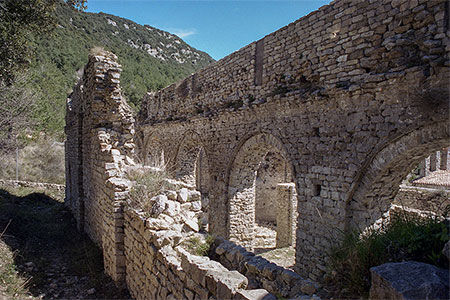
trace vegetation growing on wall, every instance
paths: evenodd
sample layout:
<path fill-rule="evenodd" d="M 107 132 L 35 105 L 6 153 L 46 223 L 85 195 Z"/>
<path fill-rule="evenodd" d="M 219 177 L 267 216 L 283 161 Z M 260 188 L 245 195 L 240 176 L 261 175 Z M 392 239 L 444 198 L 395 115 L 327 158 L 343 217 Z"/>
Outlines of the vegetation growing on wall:
<path fill-rule="evenodd" d="M 384 223 L 380 229 L 375 229 L 363 234 L 357 231 L 353 231 L 343 234 L 340 245 L 333 248 L 330 253 L 331 274 L 328 278 L 339 298 L 353 298 L 368 297 L 371 281 L 370 268 L 389 262 L 398 262 L 412 260 L 432 264 L 442 268 L 449 268 L 448 259 L 441 253 L 445 244 L 449 239 L 449 223 L 444 219 L 447 215 L 448 208 L 443 217 L 434 216 L 425 218 L 413 217 L 402 213 L 388 223 Z"/>

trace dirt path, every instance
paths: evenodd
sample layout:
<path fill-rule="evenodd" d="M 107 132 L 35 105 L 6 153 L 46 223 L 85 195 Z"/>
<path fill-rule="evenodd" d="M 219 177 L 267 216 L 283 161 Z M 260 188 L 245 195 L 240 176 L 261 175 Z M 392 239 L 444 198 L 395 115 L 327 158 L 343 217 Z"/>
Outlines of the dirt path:
<path fill-rule="evenodd" d="M 114 284 L 103 272 L 103 263 L 101 251 L 85 236 L 81 235 L 76 229 L 76 224 L 71 214 L 62 202 L 61 198 L 56 195 L 52 197 L 44 194 L 22 189 L 8 190 L 0 188 L 0 233 L 4 232 L 2 239 L 15 253 L 14 262 L 21 276 L 29 280 L 26 287 L 32 297 L 44 299 L 131 299 L 127 292 L 116 288 Z"/>

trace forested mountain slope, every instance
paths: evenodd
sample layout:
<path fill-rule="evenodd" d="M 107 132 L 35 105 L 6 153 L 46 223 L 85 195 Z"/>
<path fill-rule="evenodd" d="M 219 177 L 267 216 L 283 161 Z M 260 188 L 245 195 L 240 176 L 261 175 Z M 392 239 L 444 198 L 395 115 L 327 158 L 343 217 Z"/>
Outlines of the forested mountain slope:
<path fill-rule="evenodd" d="M 57 28 L 49 35 L 31 38 L 31 44 L 34 49 L 34 58 L 29 72 L 31 80 L 30 87 L 38 96 L 34 117 L 37 121 L 37 129 L 61 133 L 64 126 L 64 118 L 65 102 L 68 94 L 76 81 L 76 72 L 80 70 L 87 61 L 88 52 L 92 48 L 97 46 L 113 52 L 118 56 L 123 68 L 121 83 L 125 97 L 133 107 L 139 107 L 140 101 L 146 91 L 159 89 L 198 70 L 214 61 L 209 55 L 191 47 L 176 35 L 148 26 L 143 26 L 126 19 L 103 13 L 89 13 L 79 11 L 62 3 L 57 7 Z"/>

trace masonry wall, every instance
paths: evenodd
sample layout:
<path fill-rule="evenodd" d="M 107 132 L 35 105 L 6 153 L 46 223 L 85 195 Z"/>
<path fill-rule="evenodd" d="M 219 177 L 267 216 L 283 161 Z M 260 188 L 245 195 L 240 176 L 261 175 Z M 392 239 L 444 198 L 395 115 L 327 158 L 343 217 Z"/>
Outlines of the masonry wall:
<path fill-rule="evenodd" d="M 279 141 L 293 172 L 298 196 L 298 224 L 296 238 L 296 270 L 315 279 L 319 279 L 325 270 L 325 251 L 330 245 L 330 227 L 342 230 L 351 226 L 366 227 L 379 218 L 392 202 L 401 182 L 412 168 L 429 153 L 446 147 L 449 139 L 448 91 L 449 65 L 448 6 L 445 1 L 354 1 L 338 0 L 249 45 L 184 80 L 145 97 L 139 120 L 138 130 L 142 140 L 139 152 L 143 154 L 156 147 L 163 148 L 167 162 L 175 161 L 185 136 L 194 137 L 204 149 L 209 168 L 211 209 L 215 217 L 210 223 L 211 232 L 225 237 L 229 235 L 230 221 L 230 208 L 234 205 L 230 189 L 231 175 L 235 170 L 242 146 L 253 137 L 262 134 Z M 251 236 L 251 227 L 242 236 Z"/>
<path fill-rule="evenodd" d="M 402 186 L 397 194 L 393 203 L 397 205 L 404 206 L 415 209 L 423 211 L 430 211 L 435 213 L 440 214 L 444 212 L 450 208 L 450 191 L 445 189 L 431 188 L 408 186 Z"/>
<path fill-rule="evenodd" d="M 129 208 L 125 213 L 125 244 L 126 267 L 126 282 L 131 295 L 137 299 L 239 299 L 239 290 L 246 290 L 248 283 L 247 278 L 235 271 L 230 271 L 219 263 L 204 257 L 192 255 L 180 247 L 174 247 L 182 236 L 175 237 L 166 230 L 158 230 L 148 225 L 144 216 Z"/>
<path fill-rule="evenodd" d="M 65 132 L 67 136 L 66 147 L 66 203 L 73 211 L 79 227 L 87 233 L 93 241 L 103 249 L 106 273 L 119 283 L 124 278 L 125 270 L 123 248 L 123 202 L 127 197 L 129 189 L 129 183 L 124 177 L 124 170 L 128 164 L 132 164 L 134 123 L 129 106 L 122 99 L 119 83 L 121 69 L 116 56 L 110 53 L 104 52 L 90 55 L 82 78 L 75 87 L 74 91 L 68 100 L 67 107 Z"/>

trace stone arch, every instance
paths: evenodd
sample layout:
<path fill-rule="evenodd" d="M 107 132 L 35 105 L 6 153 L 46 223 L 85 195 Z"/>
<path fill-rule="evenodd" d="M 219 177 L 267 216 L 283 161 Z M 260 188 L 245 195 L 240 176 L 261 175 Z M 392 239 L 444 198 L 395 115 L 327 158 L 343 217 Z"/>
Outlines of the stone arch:
<path fill-rule="evenodd" d="M 347 214 L 347 219 L 346 226 L 364 228 L 371 225 L 378 219 L 382 217 L 382 214 L 388 210 L 398 191 L 401 182 L 411 170 L 411 169 L 432 152 L 436 151 L 448 146 L 450 139 L 449 127 L 447 122 L 437 122 L 428 126 L 416 128 L 401 136 L 387 143 L 371 157 L 373 157 L 363 170 L 360 179 L 351 192 L 346 204 Z"/>
<path fill-rule="evenodd" d="M 142 150 L 140 156 L 141 162 L 142 160 L 143 165 L 157 167 L 165 167 L 166 163 L 165 158 L 165 154 L 163 145 L 161 141 L 155 134 L 151 134 L 144 139 L 144 143 L 142 145 Z"/>
<path fill-rule="evenodd" d="M 266 158 L 268 154 L 282 160 L 285 164 L 286 168 L 286 176 L 277 186 L 279 195 L 284 194 L 283 199 L 277 199 L 277 246 L 283 247 L 293 243 L 293 235 L 295 235 L 295 216 L 297 200 L 295 184 L 293 183 L 295 177 L 293 167 L 287 151 L 281 141 L 276 137 L 271 134 L 263 133 L 259 133 L 243 141 L 240 146 L 229 169 L 228 200 L 228 233 L 230 240 L 249 248 L 251 250 L 254 246 L 256 215 L 256 183 L 259 169 Z M 280 218 L 283 213 L 285 214 L 280 222 Z"/>
<path fill-rule="evenodd" d="M 209 177 L 209 168 L 208 157 L 203 143 L 199 134 L 193 131 L 189 130 L 183 136 L 178 146 L 177 152 L 176 154 L 174 170 L 176 178 L 195 186 L 200 192 L 207 193 L 210 178 Z"/>

